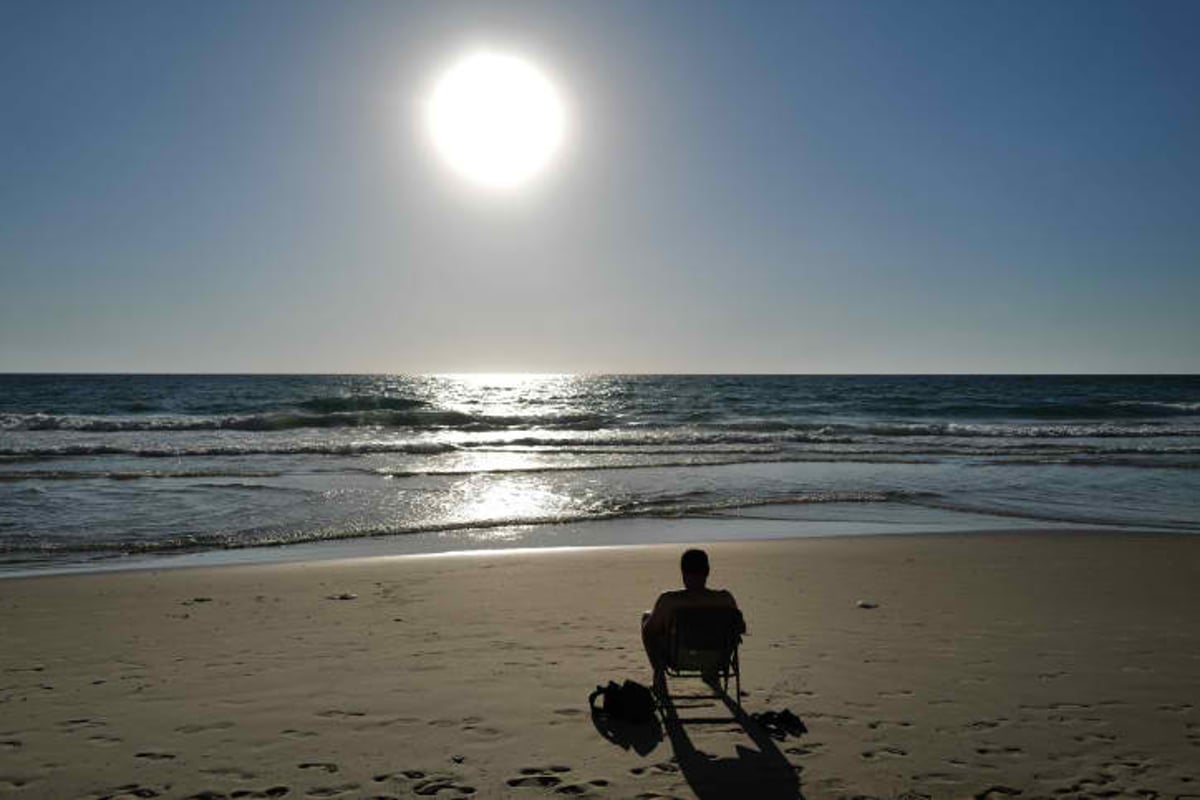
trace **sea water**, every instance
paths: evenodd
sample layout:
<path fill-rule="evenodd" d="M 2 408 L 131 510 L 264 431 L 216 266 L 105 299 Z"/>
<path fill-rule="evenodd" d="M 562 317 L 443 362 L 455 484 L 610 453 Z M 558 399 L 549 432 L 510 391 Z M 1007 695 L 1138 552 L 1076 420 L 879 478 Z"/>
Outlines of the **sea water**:
<path fill-rule="evenodd" d="M 786 518 L 774 530 L 808 535 L 946 528 L 1117 527 L 1197 533 L 1200 521 L 1200 376 L 252 376 L 0 375 L 0 570 L 11 572 L 184 552 L 228 551 L 275 545 L 278 554 L 321 541 L 369 540 L 400 552 L 512 544 L 582 544 L 664 536 L 684 540 L 721 516 Z M 572 523 L 573 537 L 551 536 L 549 523 Z M 620 525 L 642 519 L 673 520 L 672 525 Z"/>

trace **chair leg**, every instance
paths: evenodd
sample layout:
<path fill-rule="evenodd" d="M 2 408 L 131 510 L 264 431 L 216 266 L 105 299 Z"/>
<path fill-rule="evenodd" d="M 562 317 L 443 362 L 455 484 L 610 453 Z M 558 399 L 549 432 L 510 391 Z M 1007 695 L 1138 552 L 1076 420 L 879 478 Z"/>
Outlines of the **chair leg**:
<path fill-rule="evenodd" d="M 735 702 L 739 710 L 741 709 L 740 666 L 740 660 L 735 652 L 732 663 L 735 681 Z"/>

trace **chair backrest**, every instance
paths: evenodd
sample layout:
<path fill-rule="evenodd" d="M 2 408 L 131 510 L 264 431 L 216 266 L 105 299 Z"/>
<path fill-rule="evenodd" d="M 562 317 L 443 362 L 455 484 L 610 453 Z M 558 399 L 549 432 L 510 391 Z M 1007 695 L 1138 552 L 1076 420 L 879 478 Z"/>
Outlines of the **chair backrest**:
<path fill-rule="evenodd" d="M 740 635 L 744 627 L 741 613 L 737 608 L 723 607 L 697 607 L 676 610 L 671 617 L 668 659 L 672 668 L 685 670 L 725 669 L 740 642 Z"/>

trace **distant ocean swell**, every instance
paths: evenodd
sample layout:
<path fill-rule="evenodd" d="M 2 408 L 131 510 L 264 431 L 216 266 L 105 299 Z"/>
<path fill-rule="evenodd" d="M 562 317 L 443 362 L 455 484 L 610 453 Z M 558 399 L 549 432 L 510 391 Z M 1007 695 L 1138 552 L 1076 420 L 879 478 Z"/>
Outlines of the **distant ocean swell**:
<path fill-rule="evenodd" d="M 258 470 L 177 470 L 155 471 L 53 470 L 23 470 L 19 471 L 0 471 L 0 482 L 33 481 L 56 481 L 103 480 L 126 481 L 149 479 L 186 479 L 211 478 L 270 478 L 279 477 L 282 473 L 278 471 Z"/>
<path fill-rule="evenodd" d="M 128 413 L 202 415 L 227 414 L 265 414 L 277 412 L 305 411 L 320 415 L 350 412 L 407 411 L 431 407 L 432 400 L 389 394 L 366 393 L 310 396 L 283 401 L 268 399 L 244 399 L 236 394 L 198 394 L 182 398 L 178 391 L 158 399 L 113 397 L 113 392 L 95 392 L 87 400 L 65 399 L 59 394 L 48 394 L 37 399 L 38 408 L 27 413 L 47 415 L 64 414 L 100 416 Z M 856 397 L 855 410 L 869 414 L 930 415 L 940 417 L 967 417 L 1103 419 L 1172 414 L 1193 415 L 1200 412 L 1200 399 L 1057 399 L 1050 397 L 996 402 L 985 393 L 963 393 L 948 397 L 921 390 Z M 803 398 L 789 398 L 788 411 L 812 414 L 844 411 L 845 401 L 839 396 L 836 400 L 820 401 Z M 575 398 L 564 395 L 551 395 L 535 398 L 520 398 L 521 406 L 554 408 Z M 725 417 L 727 409 L 691 409 L 687 412 L 695 418 Z M 139 376 L 127 376 L 126 380 L 137 381 Z M 247 375 L 245 380 L 262 380 Z M 740 401 L 754 398 L 730 398 Z M 109 376 L 95 376 L 102 380 Z"/>
<path fill-rule="evenodd" d="M 238 445 L 171 444 L 146 446 L 107 444 L 68 444 L 46 447 L 0 447 L 0 459 L 23 460 L 35 460 L 82 456 L 130 456 L 145 458 L 227 457 L 264 455 L 358 455 L 375 453 L 432 454 L 451 452 L 460 448 L 454 444 L 429 442 L 381 442 L 301 443 L 282 442 L 276 445 L 265 443 Z"/>
<path fill-rule="evenodd" d="M 234 431 L 263 432 L 299 429 L 352 428 L 436 430 L 483 432 L 529 429 L 572 431 L 595 431 L 621 428 L 614 419 L 588 414 L 532 415 L 481 415 L 452 410 L 378 411 L 339 411 L 320 414 L 286 411 L 239 416 L 173 415 L 109 416 L 30 413 L 0 414 L 0 431 L 68 431 L 96 433 L 198 431 Z M 690 423 L 695 432 L 685 435 L 688 440 L 755 441 L 770 438 L 814 440 L 861 435 L 1060 438 L 1065 437 L 1200 436 L 1200 425 L 1160 421 L 1119 424 L 1114 422 L 1080 422 L 1057 424 L 1035 422 L 973 423 L 951 422 L 803 422 L 763 419 Z M 634 428 L 648 437 L 663 430 L 669 439 L 677 424 L 642 421 Z"/>
<path fill-rule="evenodd" d="M 806 449 L 794 452 L 767 445 L 754 450 L 712 447 L 712 441 L 698 442 L 692 449 L 659 449 L 643 445 L 616 449 L 613 442 L 604 442 L 591 449 L 572 441 L 573 448 L 555 447 L 554 441 L 512 440 L 512 447 L 526 448 L 519 450 L 478 445 L 431 442 L 354 442 L 319 444 L 277 444 L 160 446 L 76 445 L 35 448 L 0 448 L 0 464 L 43 461 L 85 456 L 119 456 L 157 460 L 195 458 L 304 455 L 353 456 L 375 454 L 403 454 L 428 456 L 458 452 L 507 452 L 550 453 L 560 456 L 644 455 L 649 456 L 681 455 L 689 458 L 620 464 L 580 463 L 541 467 L 537 470 L 567 469 L 571 470 L 682 466 L 766 462 L 814 463 L 831 461 L 933 463 L 943 457 L 993 458 L 988 464 L 1123 464 L 1129 466 L 1190 466 L 1193 462 L 1149 460 L 1157 455 L 1169 460 L 1200 453 L 1200 447 L 1166 445 L 1157 447 L 1128 448 L 1079 445 L 1058 448 L 1038 443 L 1019 443 L 1007 448 L 930 446 L 910 448 L 866 449 Z M 189 477 L 186 471 L 111 473 L 91 470 L 64 471 L 55 476 L 48 471 L 0 472 L 0 480 L 66 477 Z M 428 473 L 432 470 L 392 470 L 393 477 Z M 473 468 L 468 472 L 494 472 L 499 470 Z M 1119 457 L 1132 455 L 1143 456 L 1143 460 Z"/>
<path fill-rule="evenodd" d="M 851 463 L 904 464 L 935 464 L 941 461 L 929 454 L 853 452 L 788 454 L 777 452 L 754 451 L 743 454 L 686 452 L 691 457 L 671 460 L 650 460 L 619 463 L 576 463 L 515 467 L 428 467 L 408 469 L 386 468 L 346 468 L 385 479 L 397 479 L 428 476 L 508 475 L 697 467 L 764 463 L 787 464 Z M 1051 452 L 1037 457 L 1000 451 L 953 451 L 951 455 L 996 456 L 979 463 L 985 466 L 1036 466 L 1119 467 L 1153 469 L 1200 469 L 1200 460 L 1183 458 L 1182 455 L 1200 455 L 1200 448 L 1187 448 L 1181 451 L 1148 454 L 1144 451 L 1118 449 L 1087 454 L 1063 455 Z M 120 481 L 214 478 L 275 478 L 285 474 L 277 470 L 50 470 L 38 469 L 0 470 L 0 482 L 109 480 Z"/>
<path fill-rule="evenodd" d="M 570 430 L 591 430 L 601 428 L 607 421 L 586 415 L 566 416 L 548 420 L 524 416 L 483 416 L 448 410 L 410 411 L 373 410 L 369 411 L 339 411 L 320 414 L 286 411 L 240 416 L 199 416 L 153 415 L 124 417 L 32 414 L 10 414 L 0 417 L 0 430 L 27 431 L 43 431 L 62 430 L 99 433 L 133 431 L 271 431 L 310 428 L 390 428 L 461 429 L 471 431 L 502 430 L 548 422 L 558 428 Z"/>

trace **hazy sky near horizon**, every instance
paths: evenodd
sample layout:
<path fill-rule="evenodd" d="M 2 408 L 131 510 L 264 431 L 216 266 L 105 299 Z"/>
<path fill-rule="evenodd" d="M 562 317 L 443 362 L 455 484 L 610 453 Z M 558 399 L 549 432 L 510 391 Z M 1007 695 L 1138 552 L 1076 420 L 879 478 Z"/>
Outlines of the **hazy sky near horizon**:
<path fill-rule="evenodd" d="M 178 2 L 0 0 L 0 371 L 351 372 L 1197 372 L 1200 357 L 1200 2 L 709 2 Z M 545 70 L 567 99 L 572 130 L 550 171 L 519 191 L 499 195 L 464 183 L 435 158 L 422 123 L 422 103 L 436 75 L 455 55 L 480 45 L 522 53 Z"/>

